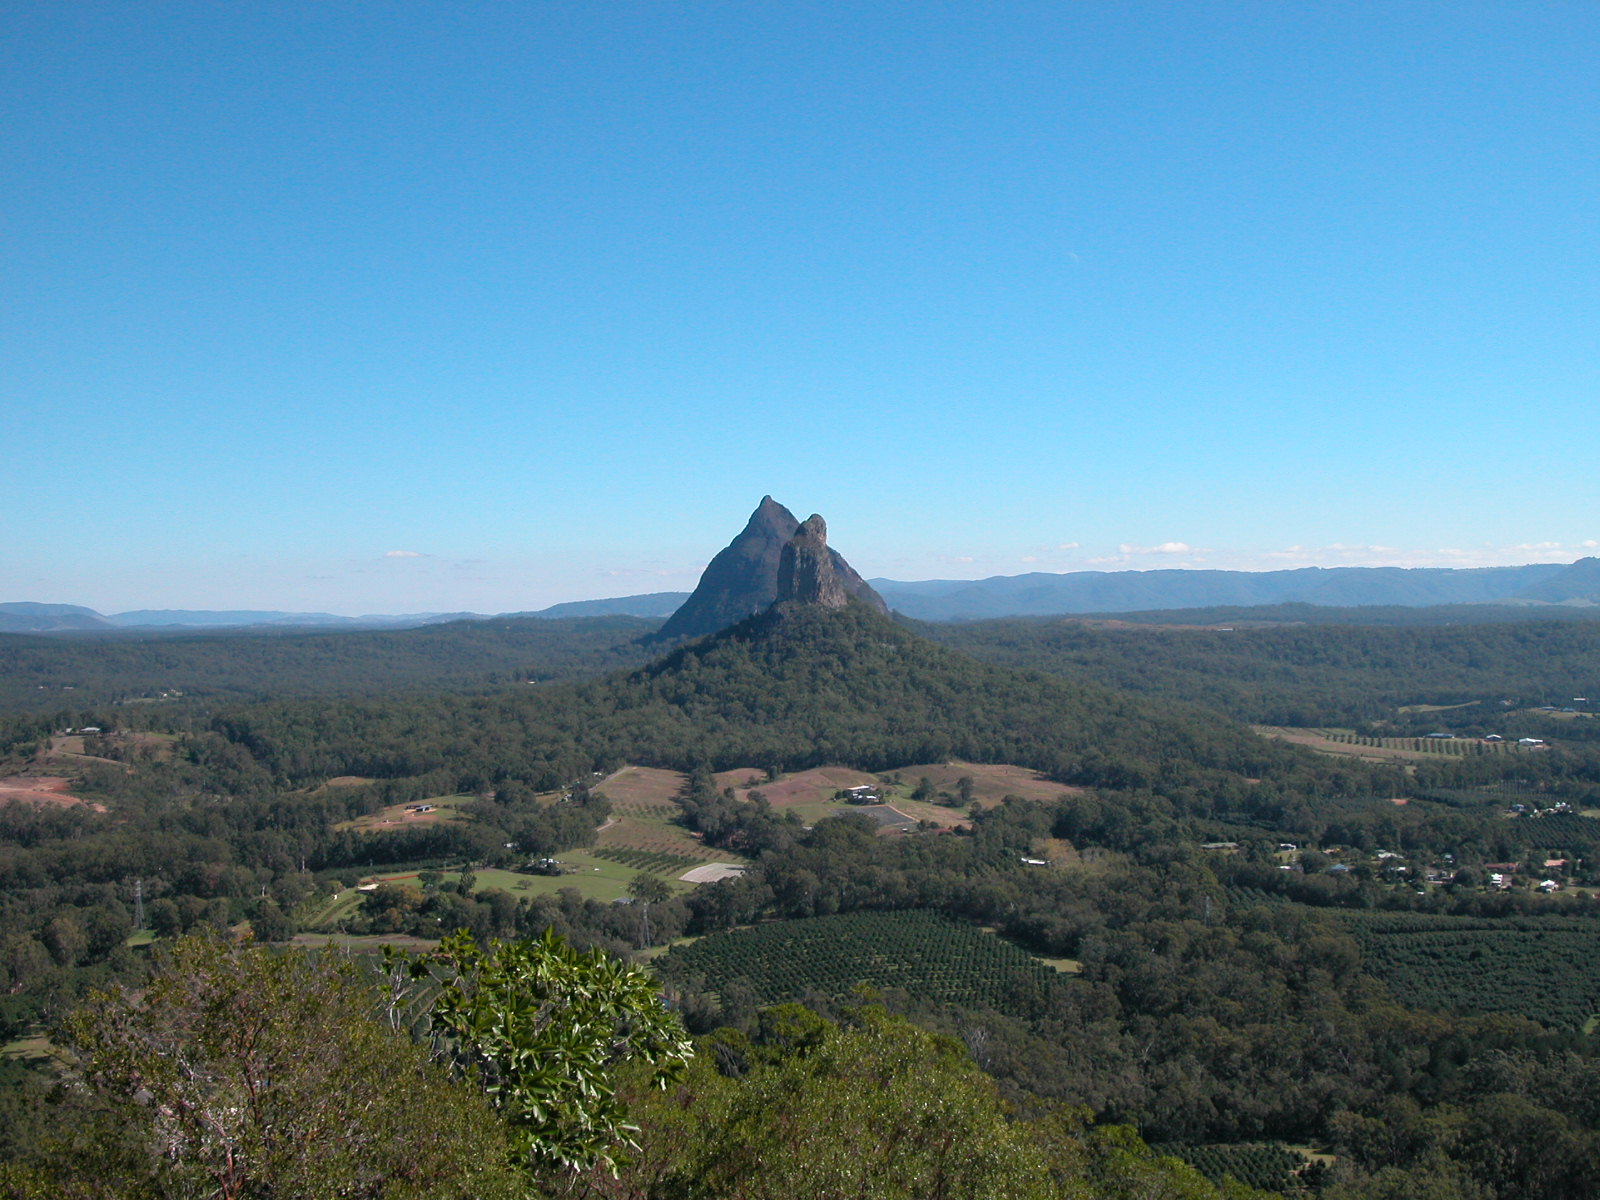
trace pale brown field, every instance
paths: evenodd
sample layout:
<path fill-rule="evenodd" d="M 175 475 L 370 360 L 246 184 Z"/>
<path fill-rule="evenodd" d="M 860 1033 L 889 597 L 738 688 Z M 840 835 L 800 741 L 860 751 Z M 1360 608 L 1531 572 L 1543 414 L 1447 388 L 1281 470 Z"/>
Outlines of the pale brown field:
<path fill-rule="evenodd" d="M 1007 795 L 1016 795 L 1029 800 L 1053 801 L 1069 795 L 1082 794 L 1085 789 L 1052 782 L 1033 770 L 1009 764 L 989 765 L 958 762 L 906 766 L 884 774 L 885 779 L 897 775 L 908 793 L 926 776 L 937 790 L 956 794 L 961 777 L 970 777 L 973 781 L 973 798 L 986 805 L 993 804 Z"/>
<path fill-rule="evenodd" d="M 750 785 L 735 788 L 735 796 L 742 800 L 747 799 L 751 791 L 760 791 L 776 809 L 797 805 L 831 800 L 837 791 L 854 786 L 879 784 L 879 778 L 873 774 L 845 767 L 821 767 L 786 776 L 773 783 L 758 782 L 764 775 L 757 772 L 757 781 Z"/>
<path fill-rule="evenodd" d="M 678 795 L 686 781 L 686 776 L 679 772 L 657 768 L 626 766 L 611 775 L 593 789 L 610 801 L 614 811 L 620 815 L 645 812 L 658 812 L 664 807 L 675 812 L 674 798 Z"/>
<path fill-rule="evenodd" d="M 336 824 L 334 829 L 367 832 L 383 831 L 409 825 L 437 823 L 464 819 L 455 806 L 474 798 L 464 795 L 432 798 L 410 804 L 423 803 L 433 806 L 429 812 L 407 811 L 409 804 L 392 805 L 349 821 Z"/>

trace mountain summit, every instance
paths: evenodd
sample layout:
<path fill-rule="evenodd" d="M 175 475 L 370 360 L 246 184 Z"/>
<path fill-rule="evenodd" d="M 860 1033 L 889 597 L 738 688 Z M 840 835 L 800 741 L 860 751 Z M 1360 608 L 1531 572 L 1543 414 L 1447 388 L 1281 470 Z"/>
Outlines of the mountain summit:
<path fill-rule="evenodd" d="M 777 578 L 776 601 L 839 609 L 846 607 L 854 596 L 878 611 L 887 613 L 887 607 L 875 591 L 836 553 L 827 546 L 825 520 L 819 515 L 813 514 L 782 549 Z"/>
<path fill-rule="evenodd" d="M 826 526 L 820 516 L 813 516 L 803 526 L 787 508 L 765 495 L 740 534 L 711 560 L 693 593 L 650 640 L 668 641 L 711 634 L 768 607 L 781 598 L 840 608 L 854 595 L 881 613 L 888 610 L 880 597 L 826 542 Z M 780 580 L 784 563 L 791 560 L 787 584 Z"/>

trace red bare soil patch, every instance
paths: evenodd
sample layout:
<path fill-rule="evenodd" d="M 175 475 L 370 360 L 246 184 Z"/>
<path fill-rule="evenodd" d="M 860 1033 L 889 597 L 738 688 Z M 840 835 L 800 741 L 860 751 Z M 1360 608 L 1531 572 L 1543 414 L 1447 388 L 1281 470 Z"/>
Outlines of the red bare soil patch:
<path fill-rule="evenodd" d="M 106 812 L 105 805 L 88 802 L 67 792 L 68 782 L 65 778 L 45 776 L 15 776 L 0 778 L 0 803 L 14 801 L 26 803 L 64 807 L 85 803 L 98 812 Z"/>

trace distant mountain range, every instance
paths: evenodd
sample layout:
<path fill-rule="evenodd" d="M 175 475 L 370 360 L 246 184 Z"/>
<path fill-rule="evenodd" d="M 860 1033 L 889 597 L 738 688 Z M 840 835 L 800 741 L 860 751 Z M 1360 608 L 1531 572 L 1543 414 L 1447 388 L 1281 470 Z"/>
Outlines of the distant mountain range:
<path fill-rule="evenodd" d="M 1423 607 L 1454 604 L 1600 606 L 1600 558 L 1588 557 L 1574 563 L 1482 568 L 1305 568 L 1265 572 L 1204 570 L 1038 573 L 973 580 L 868 581 L 891 610 L 922 620 L 949 621 L 1035 616 L 1273 605 L 1291 603 L 1346 607 L 1380 606 Z M 398 628 L 488 617 L 472 613 L 347 616 L 269 611 L 142 610 L 106 615 L 78 605 L 0 602 L 0 632 L 113 632 L 120 629 L 321 628 Z M 689 597 L 689 593 L 667 592 L 558 604 L 541 610 L 498 615 L 552 619 L 617 615 L 655 618 L 671 616 Z"/>
<path fill-rule="evenodd" d="M 1164 570 L 999 576 L 981 580 L 871 581 L 893 610 L 923 620 L 987 619 L 1008 616 L 1106 613 L 1225 606 L 1257 606 L 1296 602 L 1332 606 L 1427 606 L 1457 604 L 1600 604 L 1600 558 L 1586 558 L 1574 563 L 1481 568 L 1302 568 L 1278 571 Z"/>

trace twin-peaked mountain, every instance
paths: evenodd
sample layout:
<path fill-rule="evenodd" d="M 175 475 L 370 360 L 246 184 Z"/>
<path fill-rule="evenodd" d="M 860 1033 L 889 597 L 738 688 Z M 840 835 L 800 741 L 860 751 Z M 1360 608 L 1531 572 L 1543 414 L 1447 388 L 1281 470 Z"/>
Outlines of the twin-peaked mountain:
<path fill-rule="evenodd" d="M 883 600 L 826 541 L 826 526 L 821 516 L 813 515 L 802 525 L 786 507 L 765 496 L 739 535 L 710 561 L 693 593 L 650 640 L 665 642 L 711 634 L 766 609 L 781 599 L 842 609 L 853 596 L 878 612 L 888 612 Z"/>

